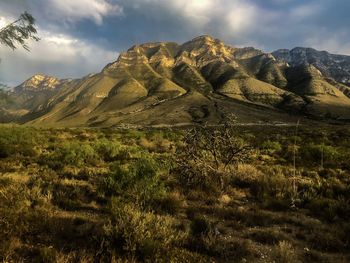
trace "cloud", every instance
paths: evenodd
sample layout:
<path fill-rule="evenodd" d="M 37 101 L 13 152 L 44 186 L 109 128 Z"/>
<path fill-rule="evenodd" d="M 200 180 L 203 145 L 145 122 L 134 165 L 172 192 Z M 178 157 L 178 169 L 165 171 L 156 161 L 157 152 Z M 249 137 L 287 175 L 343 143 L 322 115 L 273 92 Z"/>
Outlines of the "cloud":
<path fill-rule="evenodd" d="M 116 60 L 118 53 L 113 51 L 105 50 L 93 44 L 85 42 L 71 36 L 60 34 L 54 34 L 45 31 L 41 31 L 41 42 L 30 42 L 31 52 L 27 52 L 23 49 L 19 49 L 15 51 L 2 47 L 0 49 L 1 58 L 0 71 L 0 83 L 6 83 L 12 85 L 16 85 L 35 74 L 40 73 L 51 75 L 55 75 L 60 78 L 79 78 L 90 73 L 100 71 L 104 66 L 112 61 Z"/>
<path fill-rule="evenodd" d="M 252 22 L 251 20 L 258 9 L 256 5 L 252 1 L 234 0 L 155 0 L 119 0 L 118 4 L 129 9 L 135 9 L 147 11 L 157 9 L 153 14 L 158 13 L 159 16 L 166 19 L 173 19 L 176 17 L 181 17 L 183 22 L 188 24 L 189 27 L 205 27 L 209 24 L 221 20 L 222 25 L 228 22 L 232 30 L 237 31 L 239 27 L 244 27 Z"/>
<path fill-rule="evenodd" d="M 131 30 L 126 33 L 132 35 L 132 38 L 146 38 L 141 34 L 135 35 L 134 31 L 139 32 L 137 25 L 145 31 L 150 36 L 154 36 L 159 41 L 159 35 L 163 38 L 173 36 L 173 39 L 169 38 L 170 41 L 184 41 L 196 36 L 206 34 L 210 34 L 222 39 L 227 40 L 233 37 L 239 42 L 234 44 L 242 44 L 247 40 L 246 36 L 251 33 L 259 22 L 259 18 L 264 18 L 265 11 L 252 0 L 150 0 L 117 0 L 117 3 L 124 8 L 124 16 L 122 21 L 127 19 L 129 26 L 135 26 L 136 30 Z"/>
<path fill-rule="evenodd" d="M 341 30 L 337 32 L 333 32 L 331 35 L 323 30 L 321 30 L 316 34 L 316 33 L 312 34 L 307 38 L 305 40 L 306 45 L 314 48 L 320 50 L 325 50 L 332 53 L 339 54 L 350 54 L 350 43 L 347 41 L 343 41 L 343 39 L 349 39 L 349 35 L 347 30 Z"/>
<path fill-rule="evenodd" d="M 309 19 L 313 17 L 314 16 L 316 16 L 322 12 L 322 4 L 319 2 L 315 3 L 308 3 L 301 5 L 295 7 L 290 10 L 289 15 L 290 19 L 299 20 Z"/>
<path fill-rule="evenodd" d="M 103 21 L 103 18 L 107 16 L 120 15 L 123 13 L 122 7 L 114 3 L 114 4 L 106 0 L 39 0 L 44 8 L 46 14 L 57 19 L 61 19 L 65 21 L 72 22 L 79 21 L 83 19 L 89 19 L 93 20 L 96 24 L 101 25 Z"/>
<path fill-rule="evenodd" d="M 21 81 L 35 71 L 66 77 L 78 77 L 99 69 L 116 58 L 116 53 L 109 51 L 115 49 L 120 52 L 135 44 L 156 41 L 173 41 L 181 43 L 199 35 L 210 34 L 233 46 L 252 46 L 268 51 L 272 51 L 279 48 L 292 48 L 296 46 L 309 46 L 337 53 L 350 54 L 350 34 L 348 30 L 350 1 L 346 0 L 311 0 L 307 1 L 297 0 L 141 0 L 18 0 L 0 1 L 0 25 L 12 20 L 25 10 L 33 14 L 37 21 L 42 38 L 40 42 L 31 44 L 32 52 L 27 54 L 21 50 L 14 52 L 8 50 L 0 49 L 3 61 L 0 65 L 0 78 L 5 78 L 10 81 Z"/>
<path fill-rule="evenodd" d="M 236 33 L 243 32 L 255 26 L 257 16 L 258 16 L 259 11 L 257 7 L 251 4 L 248 4 L 244 2 L 238 1 L 233 1 L 229 9 L 230 10 L 226 16 L 226 19 L 228 23 L 231 33 Z"/>
<path fill-rule="evenodd" d="M 220 0 L 156 0 L 117 0 L 118 4 L 128 10 L 132 12 L 133 11 L 143 11 L 145 16 L 150 15 L 156 15 L 155 19 L 168 17 L 170 20 L 174 16 L 180 17 L 187 22 L 193 23 L 196 25 L 204 25 L 210 22 L 211 16 L 217 5 L 220 4 Z M 193 27 L 193 24 L 189 25 Z"/>
<path fill-rule="evenodd" d="M 0 29 L 4 27 L 8 24 L 8 20 L 4 17 L 1 17 L 0 15 Z"/>
<path fill-rule="evenodd" d="M 184 0 L 172 0 L 174 1 L 170 1 L 170 3 L 169 7 L 177 9 L 179 14 L 191 21 L 203 26 L 210 22 L 211 18 L 211 15 L 215 9 L 218 1 L 214 0 L 190 0 L 192 1 Z"/>

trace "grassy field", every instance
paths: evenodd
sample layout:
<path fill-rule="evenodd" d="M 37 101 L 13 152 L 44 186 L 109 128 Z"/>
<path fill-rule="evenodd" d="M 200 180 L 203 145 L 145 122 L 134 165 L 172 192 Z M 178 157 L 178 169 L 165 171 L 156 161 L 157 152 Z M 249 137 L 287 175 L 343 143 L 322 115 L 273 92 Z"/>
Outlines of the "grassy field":
<path fill-rule="evenodd" d="M 229 136 L 216 131 L 224 128 L 211 128 L 188 131 L 183 129 L 141 130 L 95 129 L 42 129 L 30 127 L 2 125 L 0 129 L 0 261 L 5 262 L 264 262 L 288 263 L 297 262 L 350 262 L 350 128 L 333 126 L 313 127 L 303 126 L 297 127 L 231 127 Z"/>

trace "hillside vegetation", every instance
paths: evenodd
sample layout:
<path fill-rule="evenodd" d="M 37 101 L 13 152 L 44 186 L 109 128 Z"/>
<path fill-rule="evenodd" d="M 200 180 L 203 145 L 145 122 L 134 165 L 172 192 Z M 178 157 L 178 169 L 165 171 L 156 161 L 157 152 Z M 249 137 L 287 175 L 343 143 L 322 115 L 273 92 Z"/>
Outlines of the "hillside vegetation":
<path fill-rule="evenodd" d="M 214 127 L 209 126 L 189 129 L 147 129 L 139 130 L 105 129 L 43 129 L 31 127 L 6 125 L 0 127 L 0 261 L 7 262 L 260 262 L 350 262 L 350 256 L 350 129 L 346 127 L 292 127 L 238 126 L 227 120 L 223 125 Z"/>

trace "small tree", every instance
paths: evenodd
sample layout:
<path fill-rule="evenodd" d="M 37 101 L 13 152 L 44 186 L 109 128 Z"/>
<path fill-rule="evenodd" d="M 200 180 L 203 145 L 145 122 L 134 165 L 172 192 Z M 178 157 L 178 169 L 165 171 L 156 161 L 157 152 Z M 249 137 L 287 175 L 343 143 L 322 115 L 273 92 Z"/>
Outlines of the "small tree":
<path fill-rule="evenodd" d="M 182 174 L 191 175 L 189 179 L 194 179 L 195 183 L 205 178 L 209 179 L 213 182 L 217 181 L 222 191 L 225 185 L 225 178 L 229 171 L 228 169 L 234 164 L 247 160 L 251 155 L 251 148 L 243 139 L 239 137 L 235 127 L 235 119 L 229 115 L 221 125 L 215 126 L 202 125 L 194 128 L 189 131 L 185 138 L 185 147 L 180 151 L 179 165 Z"/>
<path fill-rule="evenodd" d="M 24 12 L 18 19 L 4 27 L 0 31 L 0 44 L 9 47 L 13 50 L 17 48 L 17 45 L 21 45 L 25 49 L 29 51 L 29 47 L 26 44 L 26 40 L 33 39 L 31 40 L 39 41 L 39 37 L 36 37 L 37 31 L 35 27 L 35 20 L 31 14 Z"/>

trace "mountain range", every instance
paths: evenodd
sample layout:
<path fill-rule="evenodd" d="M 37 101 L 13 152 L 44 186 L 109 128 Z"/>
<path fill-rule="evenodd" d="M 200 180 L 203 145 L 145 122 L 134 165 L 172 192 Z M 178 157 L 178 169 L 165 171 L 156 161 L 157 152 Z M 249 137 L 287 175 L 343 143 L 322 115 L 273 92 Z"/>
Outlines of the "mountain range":
<path fill-rule="evenodd" d="M 26 123 L 34 125 L 47 126 L 73 127 L 77 126 L 104 127 L 126 124 L 161 126 L 166 125 L 182 125 L 202 122 L 217 123 L 228 114 L 236 115 L 238 121 L 245 123 L 258 122 L 284 122 L 302 117 L 324 120 L 350 121 L 350 56 L 335 55 L 309 48 L 282 49 L 271 53 L 266 53 L 253 47 L 239 48 L 230 46 L 210 36 L 201 36 L 180 45 L 170 42 L 161 42 L 136 45 L 121 54 L 117 60 L 109 64 L 98 74 L 91 74 L 80 79 L 59 79 L 50 76 L 36 75 L 10 91 L 0 94 L 0 121 Z"/>

